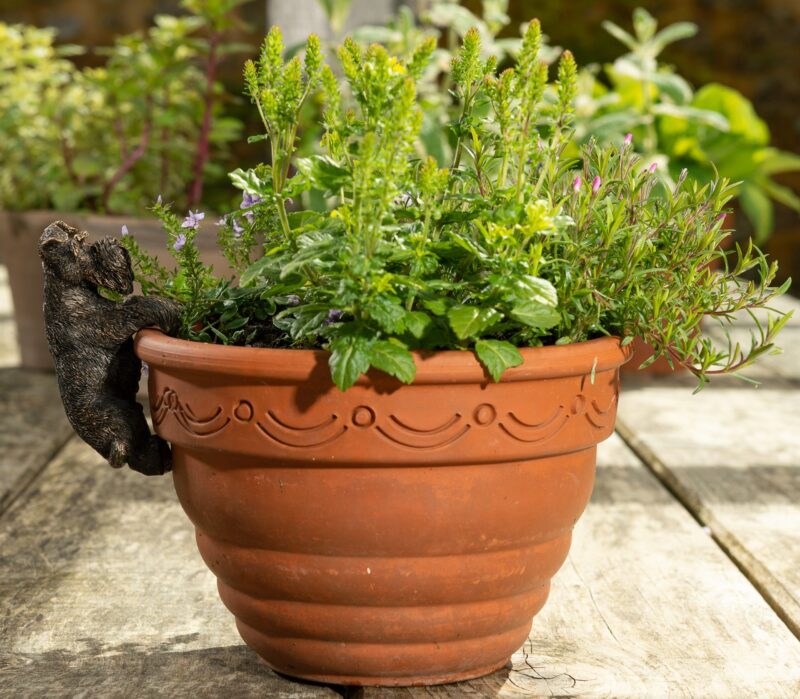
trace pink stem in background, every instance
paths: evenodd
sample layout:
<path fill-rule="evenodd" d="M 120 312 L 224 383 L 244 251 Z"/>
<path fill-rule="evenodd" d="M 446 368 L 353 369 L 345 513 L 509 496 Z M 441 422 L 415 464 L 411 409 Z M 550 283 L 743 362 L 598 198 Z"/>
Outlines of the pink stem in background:
<path fill-rule="evenodd" d="M 161 134 L 161 162 L 160 183 L 159 192 L 166 196 L 169 179 L 169 168 L 170 164 L 167 151 L 170 140 L 170 131 L 169 127 L 165 125 L 162 129 Z M 166 112 L 170 106 L 169 89 L 164 89 L 163 106 Z"/>
<path fill-rule="evenodd" d="M 149 141 L 152 124 L 152 97 L 148 95 L 146 102 L 145 118 L 144 119 L 141 138 L 137 145 L 127 156 L 104 188 L 102 196 L 102 200 L 103 208 L 107 213 L 111 213 L 109 209 L 109 201 L 113 191 L 122 179 L 130 170 L 145 154 Z"/>
<path fill-rule="evenodd" d="M 188 195 L 188 208 L 199 205 L 202 196 L 204 167 L 209 157 L 210 147 L 210 139 L 214 101 L 214 90 L 217 68 L 217 49 L 221 36 L 219 32 L 212 31 L 209 40 L 209 52 L 206 71 L 206 78 L 207 82 L 203 118 L 193 170 L 194 174 L 194 179 L 190 187 Z"/>

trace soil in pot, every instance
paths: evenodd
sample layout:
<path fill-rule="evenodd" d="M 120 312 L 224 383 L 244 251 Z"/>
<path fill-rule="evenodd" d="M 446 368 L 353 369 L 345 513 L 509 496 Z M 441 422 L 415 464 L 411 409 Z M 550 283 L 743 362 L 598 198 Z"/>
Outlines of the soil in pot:
<path fill-rule="evenodd" d="M 330 382 L 327 352 L 214 346 L 175 340 L 151 329 L 138 334 L 137 354 L 150 365 L 149 390 L 155 428 L 173 446 L 174 481 L 180 502 L 195 526 L 200 554 L 218 578 L 220 597 L 235 616 L 242 638 L 274 669 L 288 675 L 328 683 L 359 685 L 418 685 L 451 682 L 483 675 L 503 666 L 528 637 L 532 618 L 546 601 L 552 577 L 567 557 L 573 527 L 588 501 L 593 485 L 596 445 L 613 431 L 618 391 L 618 369 L 629 353 L 610 337 L 570 346 L 523 349 L 524 364 L 508 371 L 500 384 L 491 382 L 471 352 L 417 354 L 417 379 L 407 387 L 376 371 L 343 393 Z"/>

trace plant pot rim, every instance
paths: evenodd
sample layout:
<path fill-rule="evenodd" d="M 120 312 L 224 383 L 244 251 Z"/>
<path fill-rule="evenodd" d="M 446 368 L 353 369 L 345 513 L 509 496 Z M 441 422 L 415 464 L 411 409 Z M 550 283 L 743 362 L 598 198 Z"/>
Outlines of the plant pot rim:
<path fill-rule="evenodd" d="M 321 378 L 321 373 L 329 382 L 328 366 L 329 352 L 324 350 L 227 346 L 172 338 L 157 329 L 144 329 L 135 338 L 135 352 L 144 361 L 163 369 L 174 369 L 193 373 L 267 380 L 280 383 L 294 383 Z M 522 365 L 508 369 L 503 375 L 501 382 L 523 381 L 581 375 L 617 368 L 631 357 L 630 345 L 622 348 L 619 337 L 603 337 L 566 345 L 552 345 L 519 349 L 524 361 Z M 413 384 L 467 383 L 490 383 L 491 379 L 473 351 L 459 350 L 416 351 L 412 352 L 417 369 Z M 358 379 L 355 385 L 371 385 L 389 383 L 401 385 L 398 380 L 373 370 Z"/>

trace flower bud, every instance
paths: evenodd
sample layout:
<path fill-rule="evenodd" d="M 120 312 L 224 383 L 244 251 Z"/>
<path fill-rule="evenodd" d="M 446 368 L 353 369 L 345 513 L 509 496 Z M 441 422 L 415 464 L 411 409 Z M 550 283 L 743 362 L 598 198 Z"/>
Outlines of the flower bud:
<path fill-rule="evenodd" d="M 601 186 L 602 182 L 601 178 L 599 176 L 595 176 L 595 177 L 592 182 L 592 190 L 591 190 L 593 195 L 597 194 Z"/>

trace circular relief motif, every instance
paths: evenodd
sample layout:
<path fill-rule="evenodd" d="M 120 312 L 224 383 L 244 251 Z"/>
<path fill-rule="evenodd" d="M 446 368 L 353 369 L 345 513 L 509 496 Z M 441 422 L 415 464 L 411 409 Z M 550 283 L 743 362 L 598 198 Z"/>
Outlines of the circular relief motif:
<path fill-rule="evenodd" d="M 572 415 L 580 415 L 584 413 L 586 405 L 586 401 L 585 397 L 581 393 L 573 399 L 570 410 Z"/>
<path fill-rule="evenodd" d="M 481 404 L 475 410 L 474 415 L 474 419 L 477 424 L 483 426 L 490 425 L 496 418 L 496 409 L 491 404 Z"/>
<path fill-rule="evenodd" d="M 242 422 L 249 422 L 252 418 L 254 414 L 254 410 L 250 402 L 245 400 L 241 400 L 234 410 L 234 416 Z"/>
<path fill-rule="evenodd" d="M 353 424 L 359 427 L 370 427 L 375 421 L 375 412 L 370 408 L 366 406 L 359 406 L 354 409 L 352 416 L 352 420 Z"/>

